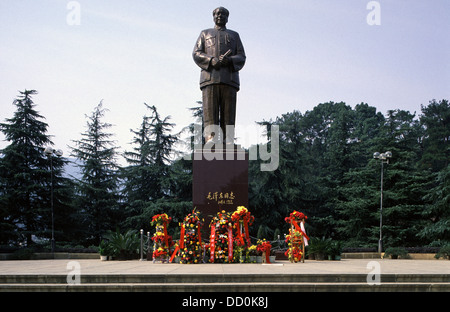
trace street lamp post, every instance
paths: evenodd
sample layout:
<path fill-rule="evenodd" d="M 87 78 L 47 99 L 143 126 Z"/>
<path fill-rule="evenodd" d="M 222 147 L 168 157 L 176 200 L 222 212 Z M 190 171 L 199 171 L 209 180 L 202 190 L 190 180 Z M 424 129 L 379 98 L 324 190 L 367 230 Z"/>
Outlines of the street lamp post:
<path fill-rule="evenodd" d="M 143 261 L 143 236 L 144 230 L 142 229 L 140 229 L 140 261 Z"/>
<path fill-rule="evenodd" d="M 382 220 L 383 200 L 383 179 L 384 167 L 384 163 L 389 164 L 389 160 L 392 156 L 392 152 L 388 151 L 384 153 L 375 152 L 373 155 L 374 159 L 379 159 L 381 162 L 381 183 L 380 190 L 381 188 L 380 203 L 380 232 L 378 246 L 378 252 L 381 253 L 382 251 Z"/>
<path fill-rule="evenodd" d="M 51 147 L 46 147 L 44 151 L 46 155 L 50 160 L 51 181 L 50 185 L 51 191 L 51 218 L 52 224 L 51 245 L 51 250 L 53 254 L 55 250 L 54 227 L 54 215 L 53 184 L 53 163 L 52 158 L 53 154 L 54 154 L 59 157 L 63 156 L 63 152 L 60 150 L 56 150 Z"/>

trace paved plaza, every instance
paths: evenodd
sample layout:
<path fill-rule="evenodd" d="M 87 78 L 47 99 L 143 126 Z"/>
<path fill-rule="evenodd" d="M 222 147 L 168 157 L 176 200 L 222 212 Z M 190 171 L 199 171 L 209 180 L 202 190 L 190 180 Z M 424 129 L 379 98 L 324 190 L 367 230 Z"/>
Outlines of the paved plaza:
<path fill-rule="evenodd" d="M 237 274 L 241 273 L 250 274 L 368 274 L 374 267 L 373 261 L 379 264 L 381 274 L 450 274 L 450 261 L 446 260 L 378 259 L 343 259 L 339 261 L 325 261 L 307 260 L 303 263 L 290 263 L 286 261 L 277 261 L 272 264 L 214 264 L 210 263 L 204 264 L 166 264 L 135 260 L 127 261 L 102 261 L 94 259 L 58 259 L 56 260 L 30 260 L 0 261 L 0 275 L 41 274 L 67 274 L 71 268 L 68 264 L 73 261 L 78 262 L 81 274 L 198 274 Z"/>

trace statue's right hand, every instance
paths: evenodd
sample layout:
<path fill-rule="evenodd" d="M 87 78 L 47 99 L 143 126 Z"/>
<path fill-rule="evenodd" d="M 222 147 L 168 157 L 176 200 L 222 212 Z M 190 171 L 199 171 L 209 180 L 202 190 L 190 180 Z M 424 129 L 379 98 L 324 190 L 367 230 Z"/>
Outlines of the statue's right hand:
<path fill-rule="evenodd" d="M 213 59 L 212 57 L 211 64 L 215 69 L 219 69 L 221 65 L 219 59 L 215 57 Z"/>

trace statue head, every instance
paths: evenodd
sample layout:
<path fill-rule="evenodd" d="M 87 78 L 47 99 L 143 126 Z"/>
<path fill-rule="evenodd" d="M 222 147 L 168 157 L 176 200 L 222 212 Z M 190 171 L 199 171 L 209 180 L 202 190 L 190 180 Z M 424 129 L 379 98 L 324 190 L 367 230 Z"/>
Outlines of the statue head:
<path fill-rule="evenodd" d="M 228 21 L 229 12 L 226 8 L 222 7 L 217 7 L 213 12 L 213 18 L 216 25 L 221 27 L 225 26 Z"/>

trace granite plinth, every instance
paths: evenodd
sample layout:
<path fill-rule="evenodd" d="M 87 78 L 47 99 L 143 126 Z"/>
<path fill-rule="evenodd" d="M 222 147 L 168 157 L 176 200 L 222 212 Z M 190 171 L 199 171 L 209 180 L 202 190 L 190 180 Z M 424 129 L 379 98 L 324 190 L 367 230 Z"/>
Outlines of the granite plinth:
<path fill-rule="evenodd" d="M 239 206 L 243 206 L 248 207 L 248 153 L 240 149 L 229 149 L 217 150 L 197 150 L 194 152 L 193 169 L 193 206 L 200 211 L 205 219 L 205 226 L 207 227 L 212 218 L 221 210 L 230 211 L 234 211 Z"/>

